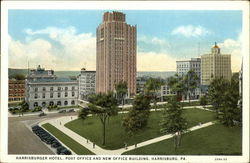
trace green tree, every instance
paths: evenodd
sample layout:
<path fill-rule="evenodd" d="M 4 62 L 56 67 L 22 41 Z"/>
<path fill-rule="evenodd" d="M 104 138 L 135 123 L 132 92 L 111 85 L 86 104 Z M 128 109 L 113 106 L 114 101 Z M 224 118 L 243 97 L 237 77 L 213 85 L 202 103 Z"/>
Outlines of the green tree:
<path fill-rule="evenodd" d="M 25 75 L 21 74 L 14 74 L 12 77 L 17 80 L 25 80 Z"/>
<path fill-rule="evenodd" d="M 213 107 L 213 108 L 216 112 L 217 113 L 217 117 L 219 117 L 220 110 L 222 106 L 223 102 L 227 100 L 225 94 L 226 96 L 226 92 L 229 88 L 230 82 L 222 78 L 215 78 L 210 84 L 208 88 L 208 98 Z"/>
<path fill-rule="evenodd" d="M 87 108 L 82 108 L 78 114 L 78 116 L 80 119 L 85 120 L 90 112 L 91 111 Z"/>
<path fill-rule="evenodd" d="M 29 106 L 28 103 L 27 103 L 23 100 L 20 105 L 21 105 L 20 111 L 23 112 L 27 112 L 29 110 Z"/>
<path fill-rule="evenodd" d="M 145 96 L 147 95 L 140 94 L 136 96 L 134 100 L 132 109 L 129 112 L 123 120 L 122 124 L 125 128 L 125 130 L 130 134 L 128 135 L 133 135 L 133 134 L 147 126 L 148 119 L 150 112 L 150 102 L 149 97 Z"/>
<path fill-rule="evenodd" d="M 103 127 L 103 141 L 102 145 L 105 145 L 106 141 L 106 125 L 107 119 L 111 116 L 117 115 L 118 111 L 117 101 L 112 92 L 110 92 L 106 94 L 104 93 L 100 93 L 92 97 L 91 101 L 93 102 L 89 104 L 88 105 L 89 109 L 90 107 L 90 111 L 93 115 L 94 114 L 99 117 L 100 120 Z"/>
<path fill-rule="evenodd" d="M 126 95 L 128 91 L 127 82 L 125 81 L 121 81 L 115 85 L 115 91 L 116 89 L 117 98 L 120 105 L 120 102 L 123 106 L 124 105 L 124 101 L 125 95 Z"/>
<path fill-rule="evenodd" d="M 183 118 L 182 111 L 180 104 L 177 102 L 176 97 L 172 97 L 170 98 L 169 99 L 167 105 L 166 105 L 163 113 L 162 120 L 160 124 L 161 126 L 161 130 L 159 130 L 163 133 L 169 134 L 173 134 L 174 136 L 174 144 L 175 150 L 180 146 L 181 142 L 181 136 L 187 129 L 187 122 L 185 118 Z"/>
<path fill-rule="evenodd" d="M 207 96 L 206 95 L 201 97 L 200 98 L 200 102 L 199 100 L 200 104 L 201 105 L 205 108 L 205 107 L 207 104 Z"/>
<path fill-rule="evenodd" d="M 155 103 L 154 104 L 155 111 L 157 108 L 157 93 L 160 89 L 162 84 L 163 85 L 164 84 L 162 80 L 155 78 L 149 78 L 151 79 L 147 80 L 145 87 L 146 87 L 145 92 L 147 95 L 151 97 L 151 102 Z"/>
<path fill-rule="evenodd" d="M 175 74 L 175 75 L 168 78 L 167 81 L 167 85 L 170 87 L 171 91 L 176 92 L 178 101 L 181 101 L 183 99 L 183 95 L 185 90 L 184 83 L 182 79 L 183 78 L 177 75 L 179 74 Z"/>
<path fill-rule="evenodd" d="M 235 122 L 237 122 L 241 123 L 242 119 L 241 120 L 242 114 L 242 108 L 240 104 L 239 105 L 240 100 L 239 89 L 239 81 L 238 74 L 234 74 L 231 79 L 231 81 L 229 84 L 228 88 L 225 92 L 225 97 L 223 101 L 222 100 L 221 110 L 222 114 L 220 114 L 219 118 L 222 123 L 227 126 L 231 126 L 235 125 Z"/>
<path fill-rule="evenodd" d="M 192 70 L 191 70 L 186 74 L 185 74 L 181 80 L 183 80 L 184 86 L 184 93 L 186 96 L 187 97 L 188 97 L 190 103 L 190 99 L 193 98 L 195 90 L 198 87 L 199 83 L 199 78 L 196 73 Z"/>

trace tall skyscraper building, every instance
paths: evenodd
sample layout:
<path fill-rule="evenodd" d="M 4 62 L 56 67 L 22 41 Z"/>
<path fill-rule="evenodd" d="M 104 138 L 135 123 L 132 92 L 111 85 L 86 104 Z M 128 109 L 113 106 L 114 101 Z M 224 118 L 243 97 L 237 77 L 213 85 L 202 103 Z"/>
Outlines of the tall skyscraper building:
<path fill-rule="evenodd" d="M 213 79 L 222 77 L 223 78 L 229 80 L 231 79 L 232 72 L 231 71 L 231 55 L 229 54 L 222 54 L 220 53 L 220 49 L 216 43 L 215 44 L 212 48 L 210 54 L 205 54 L 201 56 L 201 69 L 202 73 L 201 81 L 202 85 L 209 85 L 210 83 Z"/>
<path fill-rule="evenodd" d="M 136 26 L 134 26 L 127 24 L 125 18 L 125 14 L 118 12 L 106 12 L 103 16 L 103 22 L 98 27 L 96 31 L 96 93 L 102 92 L 115 91 L 115 85 L 120 81 L 126 81 L 128 86 L 128 94 L 132 96 L 136 94 L 136 48 L 137 44 L 136 33 Z"/>

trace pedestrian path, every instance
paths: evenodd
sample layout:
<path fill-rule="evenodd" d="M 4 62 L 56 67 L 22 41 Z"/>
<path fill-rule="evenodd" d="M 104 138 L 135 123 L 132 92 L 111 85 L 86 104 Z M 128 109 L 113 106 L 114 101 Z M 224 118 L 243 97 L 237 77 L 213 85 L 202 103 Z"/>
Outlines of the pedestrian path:
<path fill-rule="evenodd" d="M 137 147 L 134 146 L 136 145 L 127 146 L 127 149 L 123 148 L 115 150 L 110 150 L 104 149 L 95 144 L 94 146 L 93 143 L 64 126 L 67 123 L 78 118 L 77 116 L 66 116 L 62 117 L 54 119 L 48 119 L 44 121 L 39 124 L 40 125 L 47 123 L 49 123 L 66 134 L 67 135 L 83 146 L 97 155 L 120 155 L 125 152 L 136 148 L 141 147 L 154 143 L 171 138 L 174 136 L 171 134 L 166 135 L 162 136 L 152 139 L 142 142 L 137 144 Z M 202 128 L 207 127 L 214 124 L 214 122 L 209 122 L 207 123 L 201 124 L 190 128 L 188 129 L 189 133 L 190 131 L 194 131 Z"/>

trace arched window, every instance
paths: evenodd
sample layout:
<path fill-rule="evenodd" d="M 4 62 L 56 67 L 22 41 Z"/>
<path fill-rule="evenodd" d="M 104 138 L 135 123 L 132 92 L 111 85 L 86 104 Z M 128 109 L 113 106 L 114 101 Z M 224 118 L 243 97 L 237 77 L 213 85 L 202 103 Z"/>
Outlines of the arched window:
<path fill-rule="evenodd" d="M 64 105 L 68 105 L 68 101 L 64 101 Z"/>
<path fill-rule="evenodd" d="M 42 102 L 42 106 L 45 107 L 46 106 L 46 102 Z"/>
<path fill-rule="evenodd" d="M 75 100 L 71 101 L 71 105 L 75 105 L 75 101 L 73 101 Z"/>
<path fill-rule="evenodd" d="M 34 107 L 37 107 L 38 106 L 38 102 L 35 102 L 34 105 Z"/>
<path fill-rule="evenodd" d="M 61 101 L 57 101 L 57 105 L 60 106 L 61 106 Z"/>
<path fill-rule="evenodd" d="M 52 106 L 54 105 L 54 102 L 52 101 L 50 101 L 49 105 Z"/>

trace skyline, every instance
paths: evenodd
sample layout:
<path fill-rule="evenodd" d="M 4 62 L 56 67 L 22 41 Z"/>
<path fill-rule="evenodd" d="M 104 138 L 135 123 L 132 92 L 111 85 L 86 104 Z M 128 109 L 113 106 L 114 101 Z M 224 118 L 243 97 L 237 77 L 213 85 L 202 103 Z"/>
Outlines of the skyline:
<path fill-rule="evenodd" d="M 137 25 L 137 71 L 176 71 L 176 60 L 189 59 L 193 57 L 199 57 L 198 52 L 200 50 L 200 55 L 209 53 L 212 46 L 217 42 L 221 49 L 222 54 L 232 54 L 232 72 L 240 70 L 241 60 L 241 45 L 242 11 L 219 10 L 215 11 L 200 10 L 196 11 L 170 10 L 118 10 L 126 14 L 126 22 L 132 25 Z M 9 68 L 27 68 L 28 60 L 31 67 L 35 67 L 39 64 L 47 69 L 62 70 L 79 70 L 86 65 L 87 70 L 95 70 L 96 45 L 95 34 L 95 30 L 102 20 L 102 16 L 105 11 L 114 11 L 112 10 L 18 10 L 9 10 Z M 88 25 L 83 23 L 88 21 Z M 200 44 L 200 49 L 197 45 Z"/>

